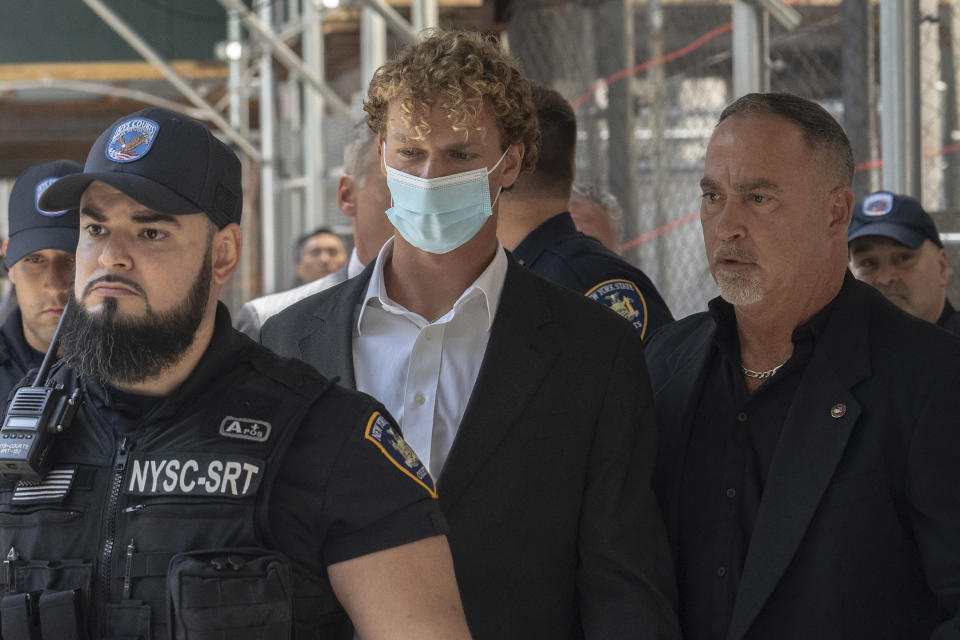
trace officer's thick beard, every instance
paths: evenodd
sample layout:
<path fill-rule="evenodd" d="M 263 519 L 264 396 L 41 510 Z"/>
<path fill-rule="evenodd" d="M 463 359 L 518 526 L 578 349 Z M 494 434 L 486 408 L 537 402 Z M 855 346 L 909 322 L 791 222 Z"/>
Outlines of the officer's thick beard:
<path fill-rule="evenodd" d="M 72 293 L 61 336 L 63 357 L 79 376 L 93 380 L 102 385 L 108 384 L 116 386 L 136 384 L 157 376 L 180 362 L 193 342 L 195 334 L 206 311 L 212 278 L 211 247 L 209 243 L 202 267 L 185 300 L 175 308 L 159 313 L 154 311 L 148 302 L 144 317 L 131 319 L 118 316 L 116 298 L 104 298 L 102 314 L 90 315 L 82 302 L 78 303 Z"/>

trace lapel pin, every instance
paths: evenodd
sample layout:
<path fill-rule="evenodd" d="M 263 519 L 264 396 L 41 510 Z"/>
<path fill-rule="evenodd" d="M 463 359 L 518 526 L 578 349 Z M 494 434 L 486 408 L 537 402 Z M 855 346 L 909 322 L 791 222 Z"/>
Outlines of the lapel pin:
<path fill-rule="evenodd" d="M 844 416 L 846 412 L 846 407 L 844 403 L 837 403 L 831 408 L 830 412 L 831 418 L 838 419 Z"/>

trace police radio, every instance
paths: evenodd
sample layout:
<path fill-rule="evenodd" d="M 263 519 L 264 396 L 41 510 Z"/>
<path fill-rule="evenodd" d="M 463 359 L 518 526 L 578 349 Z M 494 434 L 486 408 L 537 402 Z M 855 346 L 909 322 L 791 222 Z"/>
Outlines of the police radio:
<path fill-rule="evenodd" d="M 70 303 L 68 300 L 33 385 L 18 388 L 9 404 L 0 432 L 0 475 L 10 478 L 16 478 L 25 483 L 35 484 L 41 481 L 49 469 L 47 458 L 56 435 L 69 427 L 79 407 L 81 395 L 79 387 L 69 394 L 61 385 L 47 386 L 48 373 L 57 350 L 60 331 Z"/>

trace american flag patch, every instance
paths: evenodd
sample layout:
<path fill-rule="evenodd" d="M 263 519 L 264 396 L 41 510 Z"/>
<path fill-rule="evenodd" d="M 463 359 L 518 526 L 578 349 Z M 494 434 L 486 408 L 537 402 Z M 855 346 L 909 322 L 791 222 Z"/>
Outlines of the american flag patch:
<path fill-rule="evenodd" d="M 52 502 L 61 500 L 68 494 L 76 473 L 76 467 L 53 467 L 39 484 L 27 484 L 20 482 L 14 492 L 12 502 L 18 503 L 44 501 Z"/>

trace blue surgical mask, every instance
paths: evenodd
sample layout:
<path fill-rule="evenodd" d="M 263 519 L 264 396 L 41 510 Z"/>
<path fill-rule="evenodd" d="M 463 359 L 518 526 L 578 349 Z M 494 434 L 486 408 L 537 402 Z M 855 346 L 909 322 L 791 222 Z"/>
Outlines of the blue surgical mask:
<path fill-rule="evenodd" d="M 474 236 L 492 214 L 492 208 L 500 194 L 499 188 L 495 199 L 491 202 L 488 177 L 501 163 L 506 154 L 506 149 L 495 165 L 489 169 L 483 168 L 436 178 L 422 178 L 405 173 L 384 164 L 387 175 L 387 182 L 392 198 L 392 207 L 386 211 L 387 217 L 403 238 L 412 245 L 429 253 L 444 254 L 464 244 Z"/>

